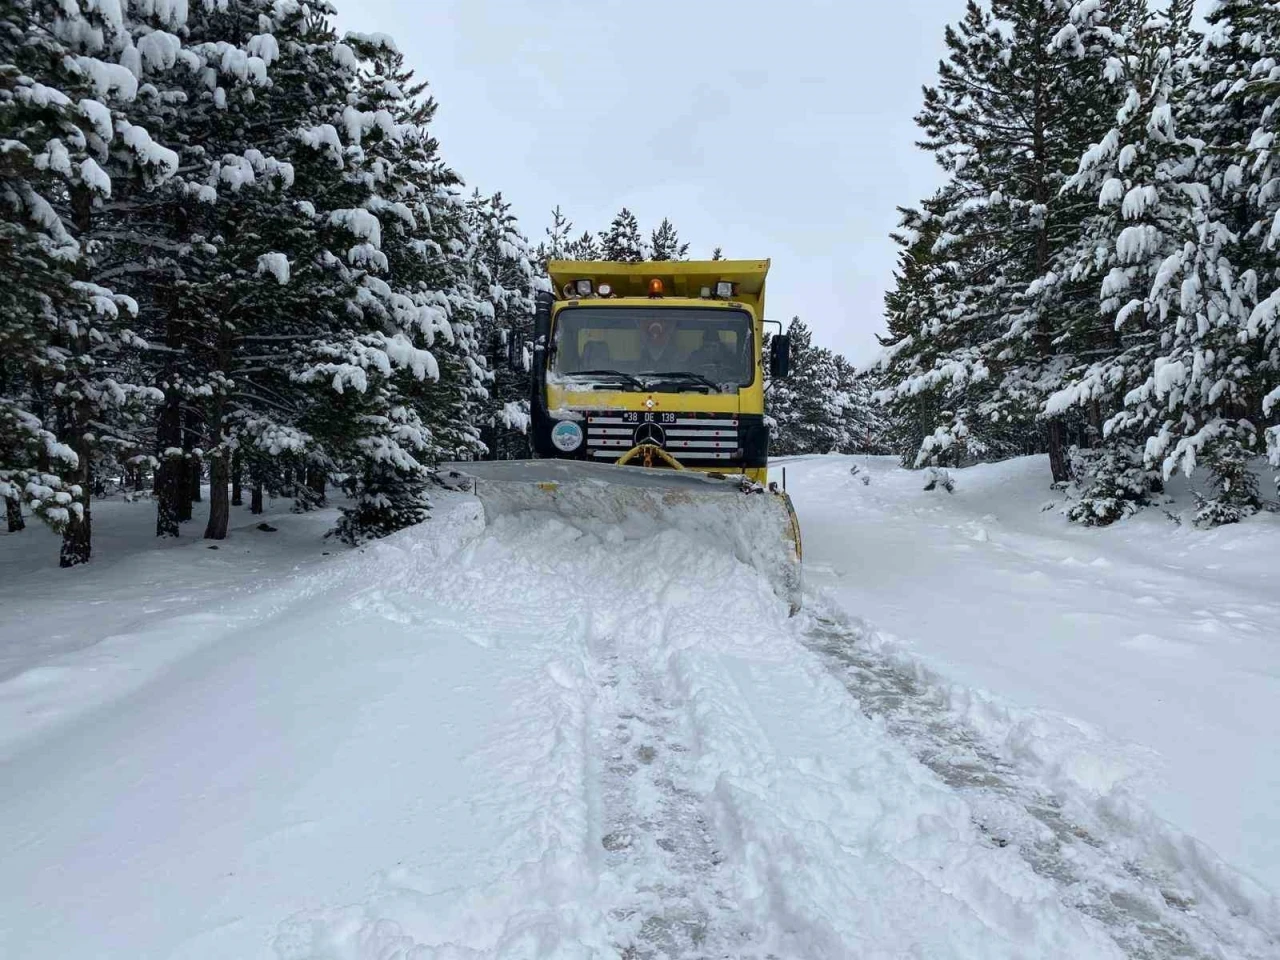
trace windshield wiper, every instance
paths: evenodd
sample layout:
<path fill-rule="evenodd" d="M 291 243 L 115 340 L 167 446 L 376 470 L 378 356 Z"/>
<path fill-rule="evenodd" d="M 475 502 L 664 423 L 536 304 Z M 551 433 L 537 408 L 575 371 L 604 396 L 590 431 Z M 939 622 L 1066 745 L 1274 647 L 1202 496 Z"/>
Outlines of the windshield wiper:
<path fill-rule="evenodd" d="M 612 377 L 623 381 L 633 386 L 636 390 L 643 391 L 646 387 L 639 379 L 622 371 L 606 369 L 575 371 L 567 376 L 580 377 Z"/>
<path fill-rule="evenodd" d="M 647 375 L 657 379 L 681 379 L 693 381 L 706 386 L 715 391 L 720 392 L 720 385 L 703 375 L 686 371 L 672 371 L 668 372 L 661 372 Z"/>

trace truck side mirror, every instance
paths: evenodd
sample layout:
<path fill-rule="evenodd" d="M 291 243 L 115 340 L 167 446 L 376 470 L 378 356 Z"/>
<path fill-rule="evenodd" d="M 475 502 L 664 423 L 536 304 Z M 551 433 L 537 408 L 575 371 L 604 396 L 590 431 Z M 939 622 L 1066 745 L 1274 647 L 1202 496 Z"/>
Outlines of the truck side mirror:
<path fill-rule="evenodd" d="M 536 295 L 533 328 L 533 348 L 535 353 L 548 350 L 551 330 L 551 314 L 554 297 L 549 293 L 540 290 Z"/>
<path fill-rule="evenodd" d="M 772 337 L 770 341 L 770 371 L 773 378 L 779 380 L 784 380 L 788 378 L 790 373 L 790 349 L 789 336 L 785 334 L 779 334 Z"/>
<path fill-rule="evenodd" d="M 531 367 L 533 388 L 536 395 L 540 393 L 540 386 L 545 376 L 551 332 L 551 316 L 554 299 L 553 294 L 540 290 L 535 296 L 535 309 L 533 321 L 532 362 Z"/>

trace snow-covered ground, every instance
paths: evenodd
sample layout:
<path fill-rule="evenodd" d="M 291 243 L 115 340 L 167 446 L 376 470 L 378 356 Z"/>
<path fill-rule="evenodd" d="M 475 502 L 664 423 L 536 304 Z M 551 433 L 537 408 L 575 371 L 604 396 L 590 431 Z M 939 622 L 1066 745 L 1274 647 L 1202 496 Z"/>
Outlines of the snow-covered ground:
<path fill-rule="evenodd" d="M 809 547 L 810 607 L 794 619 L 752 570 L 676 528 L 622 544 L 546 514 L 503 517 L 486 529 L 473 498 L 441 494 L 431 522 L 354 552 L 319 539 L 330 516 L 274 517 L 279 533 L 256 532 L 246 516 L 217 552 L 197 541 L 143 550 L 150 508 L 118 503 L 98 512 L 101 564 L 68 572 L 30 564 L 15 535 L 0 540 L 0 957 L 360 958 L 711 957 L 1273 957 L 1280 951 L 1280 917 L 1268 860 L 1239 855 L 1267 843 L 1267 800 L 1244 795 L 1275 780 L 1276 754 L 1260 729 L 1221 751 L 1253 749 L 1252 768 L 1204 765 L 1222 800 L 1181 819 L 1168 802 L 1188 745 L 1157 742 L 1150 698 L 1217 682 L 1277 662 L 1264 593 L 1247 603 L 1239 587 L 1161 571 L 1169 553 L 1144 562 L 1144 537 L 1175 545 L 1187 532 L 1148 525 L 1100 535 L 1067 530 L 1027 504 L 1018 464 L 962 473 L 956 496 L 920 494 L 919 479 L 874 462 L 870 487 L 852 478 L 845 458 L 820 458 L 787 466 Z M 1179 604 L 1215 612 L 1234 660 L 1161 654 L 1162 645 L 1190 642 L 1169 627 Z M 1114 607 L 1155 595 L 1137 647 L 1100 640 L 1104 595 Z M 1223 737 L 1275 718 L 1275 709 L 1214 689 L 1213 704 L 1234 702 L 1241 721 L 1213 718 Z M 1233 559 L 1261 549 L 1278 531 L 1265 519 L 1236 530 Z M 1072 579 L 1086 581 L 1072 609 L 1100 616 L 1059 628 Z M 1070 672 L 1093 685 L 1076 703 L 1054 699 Z M 1232 816 L 1238 848 L 1202 828 Z M 1088 583 L 1110 571 L 1117 583 L 1107 592 Z M 1036 662 L 1061 674 L 1034 682 Z"/>
<path fill-rule="evenodd" d="M 227 632 L 281 595 L 311 590 L 324 578 L 307 576 L 316 563 L 346 548 L 323 538 L 339 516 L 335 508 L 295 516 L 288 511 L 292 501 L 273 501 L 261 517 L 238 508 L 233 513 L 232 538 L 215 546 L 198 539 L 207 518 L 207 503 L 199 504 L 182 540 L 157 540 L 154 534 L 154 504 L 146 499 L 130 502 L 115 497 L 93 505 L 94 557 L 90 565 L 70 571 L 58 570 L 59 540 L 39 521 L 29 518 L 27 529 L 19 534 L 0 533 L 0 761 L 10 754 L 11 745 L 29 740 L 42 728 L 144 684 L 167 665 Z M 273 533 L 255 529 L 263 523 L 276 528 Z"/>
<path fill-rule="evenodd" d="M 808 584 L 875 626 L 881 642 L 898 638 L 935 673 L 958 686 L 950 694 L 952 708 L 1057 774 L 1101 795 L 1127 777 L 1155 811 L 1273 890 L 1280 891 L 1280 586 L 1277 580 L 1280 515 L 1262 514 L 1241 525 L 1203 531 L 1192 527 L 1184 480 L 1170 484 L 1175 503 L 1099 531 L 1068 524 L 1056 507 L 1045 458 L 1026 458 L 954 472 L 955 494 L 922 492 L 922 475 L 897 469 L 890 458 L 816 458 L 789 467 L 791 488 L 800 506 L 809 559 Z M 869 486 L 848 472 L 851 465 L 872 476 Z"/>

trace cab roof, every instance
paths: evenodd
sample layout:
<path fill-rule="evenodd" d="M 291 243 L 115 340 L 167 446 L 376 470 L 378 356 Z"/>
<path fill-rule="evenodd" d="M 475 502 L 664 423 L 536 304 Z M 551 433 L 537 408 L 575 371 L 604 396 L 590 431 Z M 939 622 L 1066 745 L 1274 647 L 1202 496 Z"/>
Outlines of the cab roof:
<path fill-rule="evenodd" d="M 770 259 L 760 260 L 649 261 L 634 263 L 603 261 L 549 261 L 548 272 L 558 297 L 566 283 L 581 279 L 590 279 L 597 288 L 602 283 L 609 283 L 617 297 L 647 297 L 649 280 L 657 278 L 663 281 L 666 296 L 698 298 L 702 287 L 714 287 L 717 281 L 729 281 L 737 284 L 734 299 L 762 300 Z"/>

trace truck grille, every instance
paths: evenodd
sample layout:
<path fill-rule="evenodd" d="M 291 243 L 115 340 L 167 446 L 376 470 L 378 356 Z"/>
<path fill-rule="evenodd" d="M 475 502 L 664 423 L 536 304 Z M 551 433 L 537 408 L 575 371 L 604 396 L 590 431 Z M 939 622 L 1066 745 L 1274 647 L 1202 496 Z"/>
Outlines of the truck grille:
<path fill-rule="evenodd" d="M 646 413 L 609 411 L 586 415 L 586 440 L 588 455 L 596 460 L 613 460 L 640 443 L 649 442 L 661 447 L 688 466 L 709 466 L 741 459 L 740 421 L 736 414 Z"/>

